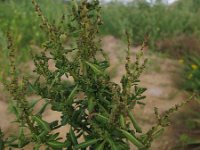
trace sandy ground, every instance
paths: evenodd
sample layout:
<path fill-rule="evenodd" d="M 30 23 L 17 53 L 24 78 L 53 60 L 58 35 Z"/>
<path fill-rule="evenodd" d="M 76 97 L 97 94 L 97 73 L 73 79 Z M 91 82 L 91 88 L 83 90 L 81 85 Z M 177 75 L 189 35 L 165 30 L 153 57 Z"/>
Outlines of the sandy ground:
<path fill-rule="evenodd" d="M 154 107 L 158 107 L 160 112 L 163 112 L 178 103 L 186 99 L 186 93 L 180 90 L 176 87 L 175 80 L 179 78 L 179 73 L 181 67 L 179 63 L 176 61 L 160 57 L 153 55 L 146 54 L 146 55 L 150 61 L 149 69 L 146 70 L 141 77 L 141 86 L 148 89 L 145 94 L 147 97 L 145 101 L 146 105 L 145 107 L 138 106 L 133 110 L 136 115 L 137 119 L 143 128 L 143 131 L 146 131 L 151 128 L 151 126 L 155 124 L 154 111 Z M 103 37 L 102 43 L 103 47 L 106 51 L 110 57 L 111 65 L 112 65 L 111 70 L 113 73 L 113 80 L 119 83 L 121 77 L 124 71 L 124 67 L 122 64 L 124 61 L 125 52 L 126 48 L 124 44 L 111 36 Z M 7 99 L 2 89 L 2 85 L 0 83 L 0 126 L 5 133 L 8 134 L 16 132 L 16 129 L 14 125 L 10 125 L 10 122 L 13 121 L 13 117 L 8 111 L 8 106 Z M 175 143 L 176 145 L 177 137 L 173 127 L 169 127 L 165 131 L 164 135 L 154 142 L 152 146 L 151 150 L 170 150 Z M 54 112 L 48 111 L 50 112 L 45 113 L 45 119 L 49 121 L 55 118 L 59 118 L 60 114 Z M 131 48 L 131 53 L 134 58 L 135 53 L 138 49 L 136 48 Z M 68 127 L 60 129 L 61 132 L 68 130 Z M 32 148 L 28 147 L 27 150 Z M 132 148 L 133 150 L 136 148 Z"/>

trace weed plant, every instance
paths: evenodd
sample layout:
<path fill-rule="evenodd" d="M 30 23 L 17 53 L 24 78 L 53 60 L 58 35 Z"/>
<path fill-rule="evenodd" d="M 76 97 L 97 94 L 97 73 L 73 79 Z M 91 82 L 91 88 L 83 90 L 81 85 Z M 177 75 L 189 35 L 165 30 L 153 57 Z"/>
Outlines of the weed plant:
<path fill-rule="evenodd" d="M 140 45 L 143 40 L 143 36 L 147 34 L 150 36 L 149 42 L 149 46 L 153 49 L 157 48 L 156 43 L 165 39 L 169 39 L 178 37 L 184 35 L 182 36 L 196 35 L 199 40 L 200 34 L 200 20 L 198 16 L 200 11 L 200 4 L 198 0 L 179 0 L 174 3 L 170 5 L 165 4 L 160 1 L 158 1 L 152 4 L 146 1 L 140 0 L 135 0 L 137 1 L 132 1 L 128 4 L 124 4 L 119 2 L 113 2 L 106 4 L 103 8 L 104 12 L 102 16 L 105 23 L 101 30 L 105 34 L 109 34 L 114 35 L 121 38 L 123 35 L 124 26 L 128 27 L 132 33 L 131 39 L 133 40 L 136 45 Z"/>
<path fill-rule="evenodd" d="M 197 54 L 196 56 L 192 55 L 192 56 L 185 58 L 185 60 L 181 60 L 184 66 L 184 75 L 183 79 L 184 77 L 183 85 L 181 86 L 185 87 L 183 88 L 189 91 L 196 92 L 200 95 L 200 58 Z"/>
<path fill-rule="evenodd" d="M 162 133 L 164 128 L 169 125 L 169 116 L 180 108 L 184 104 L 190 101 L 189 100 L 173 107 L 160 115 L 155 107 L 155 115 L 157 119 L 157 124 L 144 134 L 132 111 L 136 105 L 143 104 L 143 99 L 145 99 L 144 93 L 146 89 L 139 86 L 139 78 L 145 67 L 147 60 L 142 61 L 143 53 L 142 49 L 136 56 L 136 61 L 132 62 L 130 58 L 130 40 L 128 32 L 127 37 L 128 44 L 125 68 L 126 72 L 121 78 L 121 84 L 117 84 L 111 81 L 109 75 L 106 70 L 109 66 L 109 60 L 101 47 L 97 36 L 99 32 L 99 26 L 102 24 L 99 1 L 95 0 L 90 2 L 86 0 L 82 0 L 79 2 L 72 0 L 72 11 L 68 17 L 69 21 L 66 29 L 64 22 L 66 16 L 63 16 L 58 25 L 48 20 L 43 14 L 38 4 L 33 0 L 33 4 L 38 15 L 41 21 L 41 27 L 48 37 L 47 41 L 43 45 L 43 51 L 33 57 L 36 69 L 33 71 L 38 75 L 36 80 L 31 82 L 25 77 L 18 76 L 19 72 L 15 64 L 15 50 L 12 38 L 8 33 L 8 49 L 10 50 L 9 59 L 11 68 L 10 71 L 11 76 L 3 81 L 6 88 L 10 93 L 12 105 L 12 109 L 16 117 L 15 123 L 18 124 L 19 131 L 17 135 L 12 135 L 6 139 L 0 129 L 0 149 L 11 148 L 18 148 L 22 149 L 27 145 L 32 144 L 34 150 L 39 150 L 42 146 L 48 150 L 52 149 L 57 150 L 65 149 L 70 150 L 74 149 L 107 150 L 126 150 L 131 149 L 130 142 L 136 148 L 140 150 L 145 150 L 150 148 L 152 141 Z M 51 110 L 62 113 L 61 117 L 49 123 L 43 119 L 43 114 L 46 110 L 47 106 L 51 106 Z M 26 99 L 30 94 L 30 92 L 40 96 L 45 104 L 35 113 L 33 109 L 38 101 L 34 102 L 30 102 Z M 64 126 L 69 126 L 69 130 L 66 134 L 66 137 L 62 139 L 56 130 Z M 70 39 L 71 43 L 71 47 L 65 47 L 62 42 L 65 38 Z M 47 64 L 50 60 L 54 62 L 56 69 L 52 71 Z M 71 84 L 67 83 L 63 78 L 68 80 L 73 79 Z"/>
<path fill-rule="evenodd" d="M 180 122 L 184 125 L 183 126 L 182 128 L 185 129 L 186 133 L 185 133 L 180 136 L 181 146 L 177 148 L 181 148 L 184 150 L 193 150 L 200 149 L 200 139 L 199 135 L 200 121 L 200 110 L 199 112 L 200 104 L 200 96 L 200 59 L 198 55 L 192 55 L 189 57 L 185 57 L 185 59 L 180 59 L 179 61 L 183 66 L 184 69 L 182 75 L 183 73 L 183 80 L 181 80 L 181 86 L 186 90 L 190 92 L 196 92 L 197 96 L 197 102 L 189 106 L 190 109 L 187 110 L 181 114 Z"/>

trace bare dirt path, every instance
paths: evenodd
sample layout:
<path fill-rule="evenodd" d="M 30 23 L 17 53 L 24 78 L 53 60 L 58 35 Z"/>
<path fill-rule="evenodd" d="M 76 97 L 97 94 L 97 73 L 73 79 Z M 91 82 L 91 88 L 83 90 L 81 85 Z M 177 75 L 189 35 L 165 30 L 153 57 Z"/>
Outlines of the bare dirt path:
<path fill-rule="evenodd" d="M 141 86 L 148 89 L 145 94 L 147 97 L 145 101 L 146 105 L 145 107 L 139 106 L 133 111 L 137 115 L 137 119 L 143 128 L 144 131 L 148 130 L 155 123 L 154 112 L 154 107 L 158 107 L 160 112 L 163 112 L 178 103 L 179 103 L 185 99 L 187 94 L 185 92 L 178 89 L 174 81 L 179 78 L 180 64 L 176 61 L 165 58 L 159 57 L 152 55 L 146 54 L 150 61 L 149 67 L 146 71 L 141 77 Z M 113 66 L 110 70 L 112 73 L 113 80 L 119 83 L 121 77 L 124 72 L 124 67 L 122 63 L 124 62 L 126 46 L 123 43 L 111 36 L 103 37 L 102 43 L 103 47 L 106 51 L 110 57 L 111 65 Z M 0 126 L 5 133 L 12 133 L 16 131 L 14 125 L 10 126 L 9 122 L 13 121 L 13 116 L 8 113 L 8 108 L 7 100 L 5 96 L 2 91 L 2 85 L 0 85 L 0 91 L 3 93 L 0 93 Z M 177 140 L 172 127 L 169 127 L 165 132 L 163 136 L 156 140 L 152 146 L 151 150 L 170 150 L 172 146 Z M 55 118 L 59 118 L 60 114 L 52 112 L 48 112 L 45 116 L 46 120 L 52 120 Z M 133 57 L 137 48 L 132 48 L 131 50 Z M 68 130 L 67 128 L 60 130 Z M 133 150 L 136 148 L 132 148 Z"/>

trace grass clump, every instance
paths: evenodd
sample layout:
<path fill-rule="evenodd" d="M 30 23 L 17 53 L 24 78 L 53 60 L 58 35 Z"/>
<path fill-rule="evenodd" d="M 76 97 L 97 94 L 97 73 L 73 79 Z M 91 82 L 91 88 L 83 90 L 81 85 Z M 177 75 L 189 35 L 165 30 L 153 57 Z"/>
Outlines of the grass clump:
<path fill-rule="evenodd" d="M 19 133 L 8 138 L 4 138 L 3 133 L 0 131 L 0 149 L 9 148 L 24 148 L 26 145 L 33 144 L 33 149 L 37 150 L 41 147 L 45 147 L 47 150 L 74 149 L 87 149 L 85 148 L 100 150 L 126 150 L 131 149 L 130 142 L 136 148 L 140 150 L 145 150 L 150 148 L 152 141 L 161 134 L 164 128 L 169 125 L 169 117 L 173 112 L 178 110 L 187 101 L 175 106 L 167 111 L 162 115 L 158 114 L 158 109 L 154 109 L 158 123 L 145 133 L 142 132 L 142 128 L 138 123 L 132 111 L 136 105 L 143 104 L 142 100 L 146 98 L 142 94 L 147 90 L 139 86 L 139 78 L 145 67 L 147 60 L 142 61 L 143 53 L 142 49 L 136 56 L 136 60 L 133 64 L 130 59 L 130 45 L 129 36 L 127 33 L 128 44 L 125 68 L 126 72 L 121 78 L 121 84 L 117 84 L 111 81 L 109 74 L 105 71 L 109 66 L 109 61 L 106 55 L 100 46 L 100 42 L 97 37 L 99 31 L 99 27 L 102 23 L 99 2 L 98 0 L 91 1 L 83 0 L 79 2 L 72 0 L 72 13 L 68 16 L 69 20 L 67 30 L 64 24 L 65 16 L 63 16 L 58 25 L 49 21 L 43 14 L 38 4 L 33 0 L 33 4 L 38 15 L 42 23 L 42 27 L 49 39 L 43 45 L 43 51 L 39 54 L 35 55 L 33 59 L 36 67 L 34 71 L 37 75 L 37 79 L 31 82 L 25 77 L 21 77 L 17 75 L 17 69 L 15 63 L 15 51 L 11 37 L 8 33 L 8 47 L 10 51 L 10 64 L 11 68 L 10 72 L 11 76 L 3 83 L 10 93 L 13 111 L 16 116 L 16 122 L 19 126 Z M 62 113 L 61 117 L 49 123 L 43 119 L 43 113 L 47 110 L 47 106 L 51 106 L 51 110 Z M 35 94 L 41 97 L 45 104 L 36 112 L 32 110 L 37 102 L 31 104 L 27 99 L 30 93 Z M 70 126 L 69 130 L 66 134 L 66 138 L 60 138 L 59 133 L 54 131 L 64 126 Z M 62 42 L 64 37 L 70 39 L 71 46 L 66 48 Z M 55 65 L 55 70 L 49 69 L 48 61 L 53 61 Z M 68 84 L 69 78 L 73 79 L 72 84 Z M 80 141 L 81 137 L 84 140 Z"/>

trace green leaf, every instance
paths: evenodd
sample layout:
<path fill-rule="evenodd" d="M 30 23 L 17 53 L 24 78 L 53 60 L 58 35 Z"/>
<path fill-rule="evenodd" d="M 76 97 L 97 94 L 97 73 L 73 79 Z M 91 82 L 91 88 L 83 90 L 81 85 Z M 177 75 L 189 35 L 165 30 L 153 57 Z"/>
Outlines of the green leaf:
<path fill-rule="evenodd" d="M 0 150 L 4 150 L 4 141 L 0 139 Z"/>
<path fill-rule="evenodd" d="M 106 70 L 105 69 L 109 67 L 109 62 L 107 61 L 103 61 L 99 63 L 99 65 L 102 69 Z"/>
<path fill-rule="evenodd" d="M 104 141 L 96 147 L 95 150 L 104 150 L 104 146 L 106 141 Z"/>
<path fill-rule="evenodd" d="M 139 148 L 137 149 L 140 149 L 144 147 L 144 145 L 133 135 L 126 131 L 122 129 L 120 129 L 120 130 L 127 139 L 137 147 Z"/>
<path fill-rule="evenodd" d="M 72 105 L 73 101 L 73 98 L 77 91 L 78 87 L 78 84 L 77 87 L 76 85 L 70 94 L 67 99 L 67 105 Z"/>
<path fill-rule="evenodd" d="M 30 110 L 31 109 L 35 107 L 35 106 L 41 99 L 37 100 L 33 100 L 29 105 Z"/>
<path fill-rule="evenodd" d="M 135 86 L 135 93 L 138 95 L 140 95 L 144 93 L 147 89 L 145 88 L 143 88 Z"/>
<path fill-rule="evenodd" d="M 108 117 L 109 115 L 109 114 L 105 107 L 99 103 L 96 104 L 99 106 L 99 107 L 101 111 L 104 115 Z"/>
<path fill-rule="evenodd" d="M 70 129 L 70 133 L 69 131 L 71 139 L 74 145 L 77 145 L 78 144 L 77 139 L 73 130 L 72 129 L 71 127 Z"/>
<path fill-rule="evenodd" d="M 60 133 L 57 133 L 50 135 L 49 139 L 50 141 L 55 140 L 58 138 L 59 134 Z"/>
<path fill-rule="evenodd" d="M 52 129 L 54 129 L 58 127 L 59 122 L 60 121 L 56 120 L 54 121 L 50 123 L 49 122 L 49 127 Z"/>
<path fill-rule="evenodd" d="M 21 148 L 22 148 L 30 142 L 28 140 L 27 142 L 24 132 L 24 127 L 20 127 L 19 130 L 18 143 L 18 147 Z"/>
<path fill-rule="evenodd" d="M 36 115 L 39 116 L 43 114 L 46 109 L 46 107 L 47 107 L 49 103 L 47 102 L 44 104 L 43 105 L 40 109 Z"/>
<path fill-rule="evenodd" d="M 126 127 L 125 122 L 125 120 L 122 114 L 120 116 L 120 124 L 122 128 L 125 128 Z"/>
<path fill-rule="evenodd" d="M 93 111 L 95 104 L 93 100 L 93 97 L 90 97 L 88 100 L 88 111 L 91 112 Z"/>
<path fill-rule="evenodd" d="M 15 114 L 16 117 L 18 121 L 20 117 L 19 113 L 20 114 L 18 109 L 13 102 L 10 102 L 10 108 L 12 113 Z"/>
<path fill-rule="evenodd" d="M 42 127 L 45 131 L 49 132 L 50 130 L 49 124 L 45 121 L 40 118 L 41 117 L 36 116 L 32 116 L 32 119 L 36 122 L 37 122 L 38 125 Z"/>
<path fill-rule="evenodd" d="M 112 140 L 108 138 L 109 139 L 107 139 L 111 147 L 111 150 L 118 150 L 116 145 L 115 144 Z"/>
<path fill-rule="evenodd" d="M 34 150 L 39 150 L 40 148 L 40 144 L 37 144 L 37 142 L 33 149 Z"/>
<path fill-rule="evenodd" d="M 101 70 L 99 66 L 96 65 L 86 61 L 85 62 L 89 67 L 90 65 L 90 67 L 97 75 L 104 74 L 102 70 Z"/>
<path fill-rule="evenodd" d="M 89 140 L 80 144 L 79 144 L 73 147 L 76 149 L 78 149 L 87 148 L 89 146 L 94 144 L 98 142 L 100 139 L 92 139 L 90 140 Z"/>
<path fill-rule="evenodd" d="M 131 121 L 133 125 L 136 130 L 137 131 L 135 132 L 142 133 L 142 131 L 135 119 L 131 111 L 128 110 L 128 115 L 131 120 Z"/>
<path fill-rule="evenodd" d="M 45 138 L 46 134 L 47 136 L 48 131 L 44 130 L 38 135 L 38 138 Z"/>
<path fill-rule="evenodd" d="M 97 121 L 105 123 L 105 124 L 109 122 L 109 119 L 106 117 L 100 114 L 96 114 L 95 117 Z"/>
<path fill-rule="evenodd" d="M 47 144 L 48 145 L 52 147 L 53 148 L 65 148 L 66 147 L 66 143 L 62 142 L 54 141 L 48 141 Z"/>

